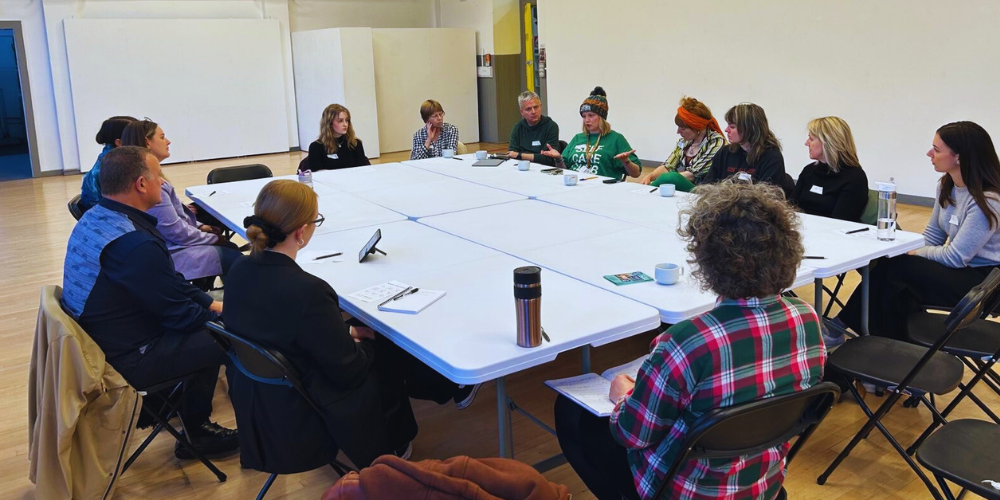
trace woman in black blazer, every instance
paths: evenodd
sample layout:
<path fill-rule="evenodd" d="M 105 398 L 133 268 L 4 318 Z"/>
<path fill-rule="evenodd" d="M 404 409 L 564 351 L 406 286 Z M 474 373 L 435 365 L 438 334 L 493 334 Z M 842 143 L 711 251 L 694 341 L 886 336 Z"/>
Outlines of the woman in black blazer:
<path fill-rule="evenodd" d="M 317 194 L 305 185 L 289 180 L 275 180 L 266 185 L 255 200 L 255 215 L 244 220 L 252 250 L 251 256 L 241 258 L 232 266 L 227 281 L 224 322 L 229 330 L 282 353 L 299 372 L 304 387 L 324 413 L 320 418 L 293 389 L 255 383 L 234 369 L 227 369 L 230 385 L 230 397 L 236 410 L 242 448 L 241 461 L 245 467 L 276 472 L 297 472 L 330 463 L 338 447 L 359 467 L 367 466 L 378 456 L 390 453 L 406 457 L 418 429 L 408 397 L 434 400 L 440 404 L 454 399 L 460 408 L 467 407 L 479 386 L 457 386 L 365 326 L 348 326 L 342 316 L 336 292 L 324 281 L 302 270 L 294 261 L 298 251 L 305 246 L 324 219 L 317 211 Z M 266 441 L 283 444 L 265 448 L 288 450 L 277 457 L 262 457 L 258 450 Z M 308 455 L 302 451 L 316 448 L 317 439 L 326 444 L 327 453 Z"/>

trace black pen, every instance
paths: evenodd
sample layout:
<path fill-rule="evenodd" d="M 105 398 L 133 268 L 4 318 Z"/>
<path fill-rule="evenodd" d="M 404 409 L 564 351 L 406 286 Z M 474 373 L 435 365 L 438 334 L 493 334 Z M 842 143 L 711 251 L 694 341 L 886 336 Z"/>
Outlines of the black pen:
<path fill-rule="evenodd" d="M 393 301 L 401 299 L 406 296 L 416 293 L 420 290 L 418 286 L 418 288 L 414 288 L 391 300 Z"/>
<path fill-rule="evenodd" d="M 457 160 L 461 161 L 464 159 L 457 157 L 453 157 L 451 158 Z"/>
<path fill-rule="evenodd" d="M 320 260 L 324 259 L 338 256 L 342 255 L 342 252 L 338 252 L 336 253 L 330 254 L 317 257 L 312 260 Z"/>
<path fill-rule="evenodd" d="M 658 190 L 658 188 L 653 188 L 653 189 L 648 192 L 651 193 L 652 193 Z"/>
<path fill-rule="evenodd" d="M 210 197 L 214 195 L 215 193 L 216 195 L 216 191 L 211 192 L 208 196 Z"/>
<path fill-rule="evenodd" d="M 807 255 L 802 258 L 807 259 L 826 259 L 826 257 L 820 256 L 811 256 Z"/>
<path fill-rule="evenodd" d="M 853 234 L 867 231 L 871 228 L 867 227 L 866 227 L 858 229 L 849 231 L 848 231 L 844 234 Z"/>

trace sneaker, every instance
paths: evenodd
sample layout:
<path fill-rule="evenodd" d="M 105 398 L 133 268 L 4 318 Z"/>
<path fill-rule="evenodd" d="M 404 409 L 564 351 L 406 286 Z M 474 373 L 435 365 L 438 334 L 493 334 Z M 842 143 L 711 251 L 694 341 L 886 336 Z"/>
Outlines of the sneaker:
<path fill-rule="evenodd" d="M 238 430 L 225 428 L 213 422 L 206 422 L 194 428 L 188 428 L 191 443 L 203 456 L 213 456 L 225 454 L 239 450 Z M 183 460 L 196 458 L 192 452 L 179 441 L 175 445 L 175 457 Z"/>
<path fill-rule="evenodd" d="M 473 403 L 482 384 L 476 384 L 474 385 L 459 385 L 454 399 L 457 409 L 462 410 L 468 407 Z"/>
<path fill-rule="evenodd" d="M 409 460 L 413 450 L 412 441 L 403 448 L 399 448 L 392 453 L 399 458 L 403 460 Z"/>

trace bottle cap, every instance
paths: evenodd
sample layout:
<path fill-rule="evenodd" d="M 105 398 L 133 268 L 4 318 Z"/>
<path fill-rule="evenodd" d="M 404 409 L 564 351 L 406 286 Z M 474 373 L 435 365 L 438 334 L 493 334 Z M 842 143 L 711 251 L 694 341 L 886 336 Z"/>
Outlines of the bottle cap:
<path fill-rule="evenodd" d="M 876 182 L 876 187 L 878 191 L 883 192 L 896 192 L 896 185 L 892 182 Z"/>

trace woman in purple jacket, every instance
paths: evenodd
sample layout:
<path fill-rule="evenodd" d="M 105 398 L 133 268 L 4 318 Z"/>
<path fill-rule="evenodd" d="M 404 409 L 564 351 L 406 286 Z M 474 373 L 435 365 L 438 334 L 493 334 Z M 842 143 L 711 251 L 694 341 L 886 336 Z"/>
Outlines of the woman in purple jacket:
<path fill-rule="evenodd" d="M 185 279 L 192 280 L 200 278 L 225 275 L 236 258 L 242 255 L 237 246 L 221 236 L 221 228 L 211 225 L 199 223 L 194 212 L 180 201 L 173 186 L 164 176 L 161 202 L 147 212 L 157 218 L 157 229 L 163 236 L 174 261 L 175 269 L 183 275 Z M 147 147 L 161 162 L 170 156 L 169 148 L 170 142 L 160 126 L 149 120 L 141 120 L 128 125 L 123 132 L 120 144 Z"/>

